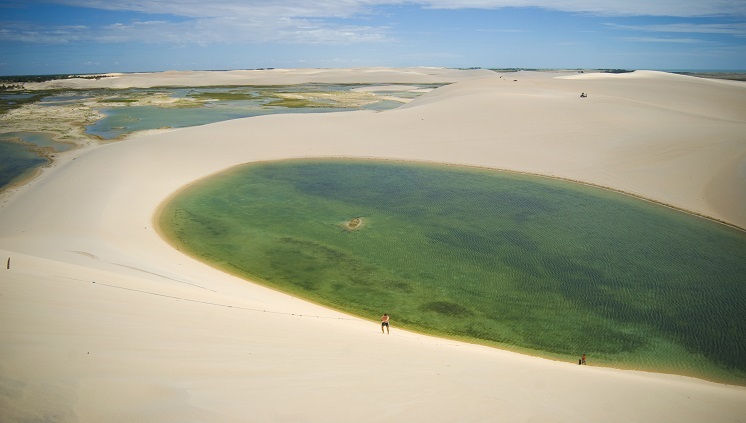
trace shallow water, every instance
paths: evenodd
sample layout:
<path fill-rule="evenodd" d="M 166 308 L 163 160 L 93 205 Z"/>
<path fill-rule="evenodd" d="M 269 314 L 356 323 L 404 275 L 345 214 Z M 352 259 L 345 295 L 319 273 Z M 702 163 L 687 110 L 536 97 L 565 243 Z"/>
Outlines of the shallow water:
<path fill-rule="evenodd" d="M 33 145 L 39 147 L 47 147 L 57 152 L 69 151 L 73 147 L 71 144 L 56 142 L 51 134 L 38 132 L 9 132 L 7 133 L 0 133 L 0 141 L 9 141 L 13 139 L 19 139 L 24 143 Z"/>
<path fill-rule="evenodd" d="M 3 94 L 0 94 L 0 100 L 11 103 L 12 104 L 17 102 L 21 100 L 29 99 L 35 96 L 33 95 L 35 94 L 25 93 L 4 92 Z"/>
<path fill-rule="evenodd" d="M 176 108 L 153 106 L 116 107 L 100 109 L 107 117 L 87 127 L 86 133 L 106 139 L 112 139 L 131 132 L 169 127 L 174 128 L 193 126 L 240 118 L 271 114 L 288 113 L 320 113 L 362 109 L 385 110 L 397 107 L 402 103 L 388 100 L 382 100 L 359 107 L 334 107 L 334 102 L 318 99 L 313 107 L 284 107 L 281 102 L 274 105 L 279 98 L 277 93 L 349 92 L 355 85 L 306 84 L 295 86 L 261 87 L 231 87 L 165 88 L 156 90 L 160 93 L 168 93 L 171 98 L 195 98 L 210 99 L 213 95 L 217 100 L 200 107 L 180 107 Z M 140 92 L 131 90 L 129 95 L 137 95 Z M 121 97 L 126 98 L 129 94 L 125 91 Z M 322 107 L 326 103 L 331 107 Z"/>
<path fill-rule="evenodd" d="M 38 167 L 48 163 L 46 159 L 37 155 L 26 146 L 16 143 L 0 141 L 0 156 L 3 160 L 0 160 L 0 187 L 4 187 L 24 177 Z"/>
<path fill-rule="evenodd" d="M 34 151 L 34 147 L 39 147 L 48 149 L 54 152 L 62 152 L 71 149 L 72 145 L 63 143 L 55 142 L 50 134 L 33 132 L 12 132 L 8 133 L 0 133 L 0 190 L 8 185 L 21 179 L 25 176 L 32 173 L 35 169 L 48 163 L 47 159 L 37 151 Z M 21 143 L 15 142 L 11 142 L 11 140 L 20 140 Z"/>
<path fill-rule="evenodd" d="M 164 211 L 161 222 L 169 236 L 194 255 L 227 270 L 309 299 L 373 319 L 385 312 L 398 324 L 425 332 L 466 339 L 572 361 L 585 352 L 592 363 L 685 374 L 740 383 L 746 382 L 746 285 L 746 234 L 707 220 L 605 190 L 543 178 L 493 171 L 361 161 L 293 161 L 246 166 L 203 182 L 179 195 Z M 363 226 L 354 232 L 343 228 L 344 222 L 360 216 Z"/>
<path fill-rule="evenodd" d="M 108 116 L 85 128 L 87 133 L 105 139 L 111 139 L 137 131 L 164 128 L 178 128 L 199 125 L 248 116 L 248 114 L 242 114 L 237 111 L 227 110 L 217 110 L 198 108 L 191 109 L 179 108 L 168 109 L 151 106 L 144 106 L 140 107 L 100 109 Z"/>
<path fill-rule="evenodd" d="M 47 96 L 43 93 L 8 93 L 0 97 L 8 105 L 38 97 L 34 101 L 43 106 L 75 105 L 100 100 L 98 110 L 105 113 L 106 117 L 86 127 L 86 134 L 106 140 L 114 139 L 138 131 L 165 128 L 177 128 L 200 125 L 233 119 L 279 113 L 318 113 L 365 109 L 380 111 L 399 107 L 401 103 L 389 100 L 382 100 L 357 107 L 341 107 L 328 100 L 320 99 L 297 103 L 277 101 L 280 93 L 349 92 L 360 85 L 314 84 L 305 84 L 290 86 L 278 86 L 196 87 L 174 88 L 66 90 L 50 92 Z M 27 165 L 48 163 L 44 158 L 28 162 L 28 151 L 22 148 L 6 147 L 1 159 L 6 176 L 4 180 L 9 181 L 28 171 Z M 59 153 L 70 148 L 69 144 L 53 142 L 48 134 L 17 131 L 0 135 L 0 141 L 19 136 L 25 142 L 43 147 L 50 147 Z M 160 98 L 204 100 L 208 102 L 195 102 L 193 107 L 175 107 L 171 105 L 137 105 L 139 100 L 156 96 Z M 401 92 L 394 94 L 411 98 L 422 94 Z M 433 88 L 438 85 L 420 85 L 426 88 Z M 4 188 L 7 183 L 0 183 L 0 189 Z M 323 107 L 327 104 L 334 107 Z"/>
<path fill-rule="evenodd" d="M 151 106 L 101 109 L 108 116 L 87 127 L 86 133 L 105 139 L 112 139 L 132 132 L 163 128 L 178 128 L 201 125 L 234 119 L 271 114 L 284 113 L 302 113 L 332 111 L 339 111 L 339 109 L 315 109 L 311 110 L 297 109 L 267 109 L 251 104 L 240 104 L 246 102 L 230 102 L 239 104 L 212 104 L 208 106 L 197 108 L 166 108 Z"/>

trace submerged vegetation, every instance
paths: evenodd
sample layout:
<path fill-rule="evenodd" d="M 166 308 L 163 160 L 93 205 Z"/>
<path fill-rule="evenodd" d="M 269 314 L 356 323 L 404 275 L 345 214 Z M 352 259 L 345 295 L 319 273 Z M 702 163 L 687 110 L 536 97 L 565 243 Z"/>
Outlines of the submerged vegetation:
<path fill-rule="evenodd" d="M 13 93 L 11 94 L 4 94 L 0 90 L 0 116 L 13 109 L 19 108 L 27 104 L 32 104 L 37 102 L 49 94 L 42 92 L 25 91 L 21 89 L 12 88 L 7 89 Z"/>
<path fill-rule="evenodd" d="M 193 98 L 202 100 L 223 101 L 231 101 L 252 100 L 257 98 L 257 96 L 249 92 L 235 91 L 222 92 L 200 91 L 201 92 L 190 93 L 189 96 Z"/>
<path fill-rule="evenodd" d="M 276 98 L 278 99 L 271 100 L 264 104 L 267 107 L 299 108 L 324 108 L 331 107 L 334 105 L 327 103 L 323 103 L 315 101 L 310 99 L 304 98 Z"/>
<path fill-rule="evenodd" d="M 595 363 L 684 374 L 743 383 L 746 379 L 746 311 L 743 307 L 746 291 L 741 275 L 746 274 L 746 234 L 728 227 L 611 192 L 558 181 L 499 172 L 373 162 L 293 161 L 250 165 L 200 183 L 174 199 L 164 210 L 160 222 L 168 237 L 195 256 L 243 277 L 361 316 L 376 316 L 386 310 L 399 324 L 415 330 L 570 360 L 586 352 Z M 352 229 L 340 227 L 340 222 L 356 224 L 355 217 L 366 223 Z"/>

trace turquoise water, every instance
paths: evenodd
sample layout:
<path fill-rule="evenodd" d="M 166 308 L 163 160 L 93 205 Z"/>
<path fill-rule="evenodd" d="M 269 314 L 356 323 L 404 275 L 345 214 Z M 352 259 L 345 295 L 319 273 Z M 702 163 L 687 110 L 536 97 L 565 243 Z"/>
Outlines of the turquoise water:
<path fill-rule="evenodd" d="M 746 235 L 741 231 L 654 204 L 604 190 L 548 179 L 501 172 L 438 166 L 420 166 L 363 161 L 293 161 L 245 166 L 205 181 L 179 195 L 165 209 L 160 220 L 165 232 L 181 249 L 226 270 L 311 300 L 376 320 L 385 311 L 399 325 L 428 333 L 470 340 L 573 362 L 585 352 L 592 363 L 684 374 L 739 383 L 746 381 L 746 292 Z M 359 216 L 363 223 L 359 230 L 346 230 L 343 223 Z"/>

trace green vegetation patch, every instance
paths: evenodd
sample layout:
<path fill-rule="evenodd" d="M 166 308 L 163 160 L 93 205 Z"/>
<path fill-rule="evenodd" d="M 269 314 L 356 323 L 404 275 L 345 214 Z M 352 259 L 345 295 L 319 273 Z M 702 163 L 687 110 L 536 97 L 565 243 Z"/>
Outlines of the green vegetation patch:
<path fill-rule="evenodd" d="M 267 101 L 269 102 L 264 103 L 264 106 L 271 107 L 294 108 L 324 108 L 335 107 L 335 105 L 327 102 L 322 102 L 314 101 L 309 99 L 301 98 L 278 98 L 278 99 Z"/>
<path fill-rule="evenodd" d="M 746 378 L 746 288 L 746 234 L 732 228 L 617 193 L 555 180 L 496 171 L 369 161 L 317 161 L 309 160 L 256 164 L 237 168 L 188 188 L 165 207 L 160 222 L 167 236 L 193 255 L 238 275 L 361 316 L 376 317 L 386 311 L 394 324 L 425 332 L 572 360 L 585 352 L 594 363 L 687 374 L 742 383 Z M 355 231 L 345 230 L 343 223 L 359 217 L 365 224 Z"/>
<path fill-rule="evenodd" d="M 139 102 L 139 99 L 131 98 L 106 98 L 108 99 L 103 99 L 99 100 L 99 103 L 135 103 Z"/>
<path fill-rule="evenodd" d="M 212 92 L 208 91 L 206 92 L 200 92 L 190 93 L 189 96 L 190 97 L 201 100 L 233 101 L 253 100 L 258 97 L 250 93 L 244 92 Z"/>
<path fill-rule="evenodd" d="M 32 104 L 42 99 L 48 93 L 44 92 L 16 91 L 9 91 L 11 92 L 4 93 L 0 92 L 0 114 L 2 114 L 13 109 L 18 108 L 26 104 Z"/>

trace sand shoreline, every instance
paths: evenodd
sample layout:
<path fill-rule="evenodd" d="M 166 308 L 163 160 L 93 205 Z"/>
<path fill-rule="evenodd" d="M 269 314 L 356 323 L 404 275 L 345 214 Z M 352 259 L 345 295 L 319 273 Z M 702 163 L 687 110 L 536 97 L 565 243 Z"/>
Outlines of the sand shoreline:
<path fill-rule="evenodd" d="M 309 157 L 368 158 L 448 163 L 511 170 L 592 182 L 717 217 L 742 227 L 746 223 L 744 177 L 737 172 L 744 158 L 746 88 L 656 72 L 627 76 L 563 80 L 546 74 L 511 73 L 509 81 L 497 74 L 450 71 L 461 82 L 437 89 L 397 109 L 381 113 L 355 112 L 257 117 L 133 137 L 124 141 L 71 151 L 43 175 L 13 192 L 0 209 L 0 253 L 12 259 L 11 269 L 2 269 L 0 304 L 5 316 L 0 322 L 0 420 L 42 419 L 54 415 L 58 421 L 244 421 L 248 414 L 255 421 L 485 421 L 497 418 L 508 421 L 735 421 L 746 415 L 746 388 L 712 383 L 686 377 L 568 364 L 396 330 L 396 316 L 392 316 L 392 335 L 382 340 L 376 320 L 299 319 L 292 315 L 348 317 L 335 312 L 244 281 L 183 255 L 164 241 L 153 227 L 155 213 L 168 197 L 192 182 L 241 163 Z M 365 70 L 326 71 L 322 78 L 339 81 L 366 79 Z M 430 80 L 432 75 L 403 70 L 397 79 Z M 288 81 L 305 78 L 306 70 L 284 72 Z M 376 70 L 374 80 L 398 70 Z M 373 400 L 387 391 L 385 406 Z M 205 303 L 227 304 L 234 307 L 211 307 Z M 269 310 L 283 315 L 248 311 Z"/>

